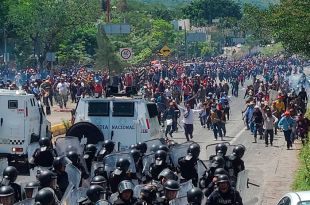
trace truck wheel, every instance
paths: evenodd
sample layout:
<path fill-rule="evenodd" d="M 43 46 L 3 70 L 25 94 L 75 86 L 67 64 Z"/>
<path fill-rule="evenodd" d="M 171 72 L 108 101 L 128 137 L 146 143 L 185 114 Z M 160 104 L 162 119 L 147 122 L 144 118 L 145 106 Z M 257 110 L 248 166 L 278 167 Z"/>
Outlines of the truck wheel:
<path fill-rule="evenodd" d="M 71 136 L 78 137 L 80 141 L 83 137 L 87 138 L 87 144 L 96 144 L 100 141 L 104 141 L 104 137 L 103 134 L 100 129 L 93 124 L 92 124 L 88 122 L 78 122 L 70 127 L 67 132 L 66 135 L 67 136 Z"/>

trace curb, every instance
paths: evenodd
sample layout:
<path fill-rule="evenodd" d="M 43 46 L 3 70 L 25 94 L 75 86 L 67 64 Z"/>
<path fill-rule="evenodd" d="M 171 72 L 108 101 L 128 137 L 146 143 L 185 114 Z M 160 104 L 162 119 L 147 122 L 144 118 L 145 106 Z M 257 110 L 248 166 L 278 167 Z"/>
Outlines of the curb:
<path fill-rule="evenodd" d="M 66 126 L 65 128 L 64 124 L 58 124 L 51 126 L 51 128 L 52 136 L 54 137 L 65 134 L 66 132 Z M 69 121 L 69 126 L 71 126 L 71 121 Z"/>

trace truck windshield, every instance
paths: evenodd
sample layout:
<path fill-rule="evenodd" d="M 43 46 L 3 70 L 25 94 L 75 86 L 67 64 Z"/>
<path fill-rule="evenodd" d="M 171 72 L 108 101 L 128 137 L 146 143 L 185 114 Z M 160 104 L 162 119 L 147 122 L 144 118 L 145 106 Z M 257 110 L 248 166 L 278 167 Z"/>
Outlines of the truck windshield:
<path fill-rule="evenodd" d="M 88 111 L 88 116 L 109 116 L 109 103 L 107 102 L 89 102 Z"/>
<path fill-rule="evenodd" d="M 114 102 L 113 105 L 113 116 L 122 117 L 134 117 L 134 102 Z"/>

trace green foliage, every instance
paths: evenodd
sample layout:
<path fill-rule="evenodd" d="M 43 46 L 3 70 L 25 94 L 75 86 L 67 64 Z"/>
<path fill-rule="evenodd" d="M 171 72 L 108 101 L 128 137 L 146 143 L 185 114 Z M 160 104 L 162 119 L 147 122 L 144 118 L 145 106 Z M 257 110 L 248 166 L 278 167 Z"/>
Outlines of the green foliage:
<path fill-rule="evenodd" d="M 284 49 L 282 44 L 281 43 L 278 43 L 274 44 L 268 45 L 261 49 L 260 54 L 261 52 L 261 55 L 268 57 L 272 57 L 281 53 L 284 52 Z"/>
<path fill-rule="evenodd" d="M 272 8 L 273 15 L 271 20 L 271 24 L 273 29 L 273 33 L 276 39 L 277 40 L 282 42 L 286 50 L 292 53 L 297 53 L 306 55 L 310 57 L 310 34 L 309 36 L 310 30 L 310 5 L 309 0 L 281 0 L 281 4 L 276 7 Z"/>
<path fill-rule="evenodd" d="M 234 17 L 238 19 L 242 17 L 241 12 L 240 6 L 236 3 L 230 0 L 197 0 L 191 2 L 190 5 L 186 6 L 183 10 L 186 16 L 193 20 L 196 24 L 201 25 L 206 25 L 206 23 L 210 24 L 212 23 L 212 19 L 223 17 Z"/>

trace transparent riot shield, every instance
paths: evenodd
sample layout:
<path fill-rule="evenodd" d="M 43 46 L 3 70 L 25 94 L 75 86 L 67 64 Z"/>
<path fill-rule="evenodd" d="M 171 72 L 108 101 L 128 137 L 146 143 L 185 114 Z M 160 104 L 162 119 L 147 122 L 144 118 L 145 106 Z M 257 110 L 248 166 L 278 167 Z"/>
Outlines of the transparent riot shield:
<path fill-rule="evenodd" d="M 70 182 L 67 188 L 66 189 L 66 190 L 61 200 L 60 205 L 68 205 L 70 201 L 71 194 L 74 189 L 74 184 L 73 186 L 72 182 Z"/>
<path fill-rule="evenodd" d="M 133 173 L 136 173 L 136 170 L 134 160 L 132 157 L 133 156 L 129 153 L 125 153 L 121 152 L 123 153 L 113 153 L 108 155 L 104 158 L 105 164 L 105 169 L 107 173 L 108 177 L 109 178 L 111 174 L 116 168 L 116 164 L 119 158 L 125 158 L 129 160 L 130 164 L 129 171 Z"/>
<path fill-rule="evenodd" d="M 104 169 L 104 164 L 101 162 L 92 162 L 91 170 L 90 177 L 91 179 L 96 175 L 95 172 L 98 168 L 103 167 Z"/>
<path fill-rule="evenodd" d="M 181 144 L 178 144 L 170 148 L 169 155 L 171 162 L 174 167 L 177 167 L 178 165 L 178 160 L 182 157 L 186 156 L 188 148 L 191 144 L 195 143 L 196 142 L 189 141 Z"/>
<path fill-rule="evenodd" d="M 110 196 L 109 201 L 111 204 L 115 204 L 113 203 L 118 199 L 119 193 L 117 192 L 115 193 L 114 193 Z"/>
<path fill-rule="evenodd" d="M 154 139 L 146 141 L 145 142 L 147 145 L 147 149 L 146 154 L 150 153 L 151 151 L 152 144 L 153 145 L 162 145 L 166 144 L 164 138 L 157 138 L 159 139 Z"/>
<path fill-rule="evenodd" d="M 38 142 L 34 142 L 34 143 L 29 144 L 27 149 L 28 161 L 29 162 L 31 162 L 33 156 L 36 150 L 36 149 L 40 148 L 40 146 Z"/>
<path fill-rule="evenodd" d="M 60 137 L 56 139 L 55 144 L 55 149 L 57 152 L 58 156 L 62 156 L 67 154 L 70 151 L 74 151 L 81 156 L 83 153 L 83 147 L 80 142 L 78 137 L 66 136 L 64 137 Z"/>
<path fill-rule="evenodd" d="M 172 205 L 179 205 L 188 204 L 187 197 L 188 196 L 184 196 L 182 197 L 178 197 L 170 202 L 169 204 Z"/>
<path fill-rule="evenodd" d="M 236 190 L 239 191 L 240 194 L 242 198 L 245 198 L 248 182 L 248 176 L 249 170 L 244 170 L 238 173 L 238 174 L 236 186 Z"/>
<path fill-rule="evenodd" d="M 150 174 L 149 169 L 151 164 L 154 163 L 155 159 L 155 153 L 150 153 L 148 154 L 143 156 L 142 161 L 143 167 L 142 174 L 145 176 L 150 176 Z"/>
<path fill-rule="evenodd" d="M 88 188 L 81 187 L 77 189 L 75 189 L 70 193 L 70 197 L 68 199 L 68 203 L 65 205 L 76 205 L 79 199 L 83 198 L 81 197 L 86 197 L 86 193 L 88 189 Z"/>
<path fill-rule="evenodd" d="M 3 172 L 6 167 L 8 167 L 8 159 L 6 158 L 0 158 L 0 173 L 1 177 L 3 174 Z"/>
<path fill-rule="evenodd" d="M 70 163 L 71 164 L 67 164 L 66 169 L 65 171 L 67 172 L 69 181 L 75 188 L 78 188 L 81 180 L 81 173 L 79 169 L 74 166 L 74 165 Z"/>
<path fill-rule="evenodd" d="M 192 180 L 190 180 L 186 182 L 180 184 L 180 188 L 177 195 L 178 198 L 185 197 L 187 197 L 187 192 L 191 189 L 193 188 Z"/>
<path fill-rule="evenodd" d="M 205 164 L 202 160 L 198 160 L 197 163 L 197 167 L 198 179 L 200 179 L 202 178 L 202 175 L 203 177 L 208 169 L 206 164 L 205 166 Z"/>
<path fill-rule="evenodd" d="M 95 205 L 112 205 L 109 201 L 105 200 L 101 200 L 97 201 Z"/>
<path fill-rule="evenodd" d="M 139 198 L 140 196 L 141 190 L 144 189 L 142 188 L 146 186 L 144 185 L 136 185 L 134 189 L 133 195 L 135 196 L 133 197 Z"/>
<path fill-rule="evenodd" d="M 29 199 L 26 199 L 16 203 L 13 205 L 31 205 L 35 204 L 35 199 L 33 198 Z"/>

